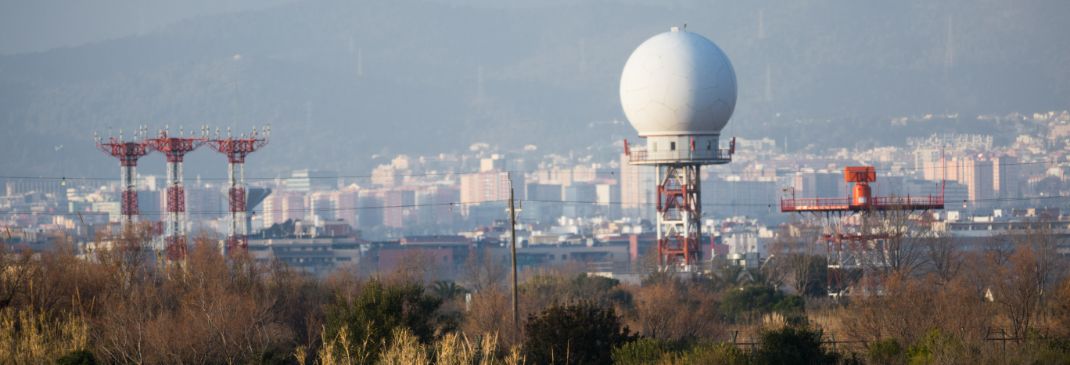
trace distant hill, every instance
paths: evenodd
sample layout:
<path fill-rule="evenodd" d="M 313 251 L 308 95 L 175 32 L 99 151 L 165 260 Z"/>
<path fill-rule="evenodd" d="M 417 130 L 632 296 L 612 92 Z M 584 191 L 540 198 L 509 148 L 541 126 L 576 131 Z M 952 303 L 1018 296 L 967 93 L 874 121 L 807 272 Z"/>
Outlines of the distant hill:
<path fill-rule="evenodd" d="M 37 53 L 0 56 L 0 123 L 7 137 L 0 145 L 0 163 L 6 174 L 77 175 L 111 176 L 115 162 L 92 150 L 91 132 L 147 124 L 236 126 L 240 130 L 270 122 L 275 134 L 271 146 L 250 159 L 251 174 L 270 174 L 298 167 L 327 168 L 356 173 L 378 162 L 369 158 L 376 153 L 422 153 L 460 150 L 477 141 L 503 145 L 537 144 L 544 151 L 566 151 L 615 140 L 633 133 L 627 124 L 603 123 L 623 119 L 617 96 L 618 75 L 630 51 L 646 38 L 680 23 L 715 40 L 731 56 L 739 78 L 740 96 L 737 112 L 726 133 L 748 136 L 791 137 L 818 142 L 835 134 L 834 143 L 845 143 L 843 136 L 880 140 L 883 136 L 867 134 L 867 127 L 888 116 L 950 111 L 976 113 L 1048 110 L 1070 108 L 1070 42 L 1063 19 L 1070 11 L 1070 2 L 916 1 L 875 5 L 846 1 L 767 1 L 529 2 L 363 1 L 324 0 L 295 2 L 259 10 L 196 18 L 144 35 Z M 221 158 L 205 152 L 190 157 L 190 174 L 221 175 Z M 830 118 L 837 121 L 826 130 L 800 130 L 791 122 L 798 118 Z M 160 163 L 148 163 L 145 170 L 158 172 Z"/>

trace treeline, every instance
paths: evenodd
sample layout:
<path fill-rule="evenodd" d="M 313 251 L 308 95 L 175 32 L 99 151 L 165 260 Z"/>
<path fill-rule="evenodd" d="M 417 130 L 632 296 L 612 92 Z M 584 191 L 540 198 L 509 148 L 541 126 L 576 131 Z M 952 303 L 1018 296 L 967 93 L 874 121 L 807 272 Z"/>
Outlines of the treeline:
<path fill-rule="evenodd" d="M 112 250 L 101 250 L 79 257 L 57 237 L 59 250 L 43 253 L 7 249 L 0 257 L 0 363 L 31 363 L 422 364 L 821 364 L 1070 363 L 1070 287 L 1065 264 L 1052 235 L 1030 235 L 1027 241 L 968 252 L 941 250 L 949 265 L 920 264 L 880 273 L 879 291 L 832 300 L 819 290 L 826 274 L 820 256 L 787 252 L 759 271 L 719 265 L 711 274 L 684 279 L 665 273 L 651 273 L 637 286 L 563 267 L 523 273 L 520 288 L 519 327 L 515 329 L 505 267 L 472 254 L 458 281 L 437 281 L 430 263 L 415 256 L 398 272 L 364 278 L 355 270 L 341 270 L 322 280 L 278 264 L 257 265 L 245 257 L 223 258 L 213 240 L 198 240 L 183 263 L 160 264 L 151 253 L 138 249 L 144 240 L 129 234 Z"/>

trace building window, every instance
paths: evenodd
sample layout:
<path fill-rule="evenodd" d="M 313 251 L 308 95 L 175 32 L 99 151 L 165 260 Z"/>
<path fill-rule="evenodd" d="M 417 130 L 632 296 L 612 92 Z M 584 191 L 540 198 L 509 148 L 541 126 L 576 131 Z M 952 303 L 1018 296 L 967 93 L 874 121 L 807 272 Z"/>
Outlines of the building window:
<path fill-rule="evenodd" d="M 706 149 L 708 151 L 712 149 L 712 142 L 711 140 L 707 140 Z"/>
<path fill-rule="evenodd" d="M 670 142 L 670 151 L 675 151 L 676 147 L 676 143 L 674 142 Z"/>

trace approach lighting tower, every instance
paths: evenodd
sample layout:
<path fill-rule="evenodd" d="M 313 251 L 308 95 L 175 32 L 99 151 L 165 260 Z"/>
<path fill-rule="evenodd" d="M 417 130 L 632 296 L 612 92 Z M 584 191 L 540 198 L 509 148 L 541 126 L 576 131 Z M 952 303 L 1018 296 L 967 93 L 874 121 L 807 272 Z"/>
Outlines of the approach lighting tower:
<path fill-rule="evenodd" d="M 736 102 L 737 88 L 734 70 L 726 54 L 708 38 L 674 26 L 671 31 L 655 35 L 641 44 L 631 55 L 624 66 L 620 83 L 621 104 L 628 120 L 646 142 L 644 148 L 631 148 L 624 141 L 624 148 L 631 164 L 654 166 L 656 171 L 657 197 L 657 241 L 660 269 L 695 272 L 702 259 L 702 215 L 700 173 L 701 166 L 729 163 L 734 152 L 734 139 L 728 149 L 719 149 L 720 133 L 732 115 Z"/>
<path fill-rule="evenodd" d="M 867 270 L 894 265 L 895 250 L 892 241 L 901 239 L 911 214 L 944 208 L 943 184 L 939 195 L 915 196 L 873 196 L 871 184 L 877 181 L 875 168 L 871 166 L 847 166 L 844 171 L 844 183 L 853 184 L 849 198 L 781 198 L 780 204 L 781 212 L 810 213 L 825 220 L 827 229 L 822 238 L 825 244 L 828 273 L 827 289 L 830 295 L 837 296 L 846 293 L 852 283 L 865 277 Z"/>
<path fill-rule="evenodd" d="M 236 138 L 231 135 L 229 128 L 226 137 L 221 137 L 217 129 L 216 138 L 209 141 L 209 146 L 228 157 L 228 179 L 229 183 L 228 196 L 230 215 L 230 231 L 224 246 L 224 254 L 228 255 L 235 250 L 245 251 L 247 249 L 249 228 L 246 217 L 247 205 L 246 189 L 244 181 L 244 164 L 247 156 L 265 146 L 270 135 L 270 127 L 265 127 L 261 135 L 255 127 L 249 136 L 244 134 Z"/>
<path fill-rule="evenodd" d="M 167 257 L 172 260 L 180 260 L 184 258 L 187 250 L 185 195 L 183 179 L 183 161 L 185 155 L 207 142 L 207 130 L 203 128 L 200 136 L 188 136 L 180 129 L 178 137 L 171 136 L 166 128 L 161 130 L 158 136 L 147 141 L 151 148 L 166 155 L 166 179 L 167 183 L 166 194 L 165 241 Z"/>
<path fill-rule="evenodd" d="M 137 179 L 136 170 L 137 163 L 140 158 L 151 152 L 148 144 L 143 140 L 144 134 L 144 129 L 139 129 L 135 134 L 134 139 L 129 141 L 124 139 L 121 129 L 118 136 L 109 136 L 107 140 L 95 135 L 96 145 L 100 150 L 119 160 L 120 168 L 121 196 L 121 219 L 125 229 L 135 223 L 139 214 L 138 197 L 136 183 Z"/>

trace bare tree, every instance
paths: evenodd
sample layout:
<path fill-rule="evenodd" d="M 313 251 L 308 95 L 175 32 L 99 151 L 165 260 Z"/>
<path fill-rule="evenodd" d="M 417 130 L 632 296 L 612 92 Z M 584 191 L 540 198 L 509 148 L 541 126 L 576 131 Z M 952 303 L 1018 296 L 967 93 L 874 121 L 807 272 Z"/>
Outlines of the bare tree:
<path fill-rule="evenodd" d="M 926 255 L 925 262 L 929 264 L 930 271 L 944 282 L 949 282 L 958 275 L 962 268 L 963 264 L 963 256 L 956 240 L 948 235 L 935 235 L 919 239 L 919 242 L 923 245 Z"/>
<path fill-rule="evenodd" d="M 464 264 L 461 275 L 461 280 L 464 286 L 475 292 L 486 290 L 499 287 L 505 279 L 507 273 L 507 269 L 502 261 L 495 257 L 492 250 L 485 248 L 484 249 L 470 253 Z"/>
<path fill-rule="evenodd" d="M 924 223 L 919 224 L 920 215 L 912 211 L 904 209 L 889 209 L 879 212 L 875 212 L 868 215 L 869 230 L 872 235 L 885 237 L 882 239 L 878 239 L 873 243 L 876 254 L 871 264 L 883 275 L 896 274 L 911 276 L 917 274 L 923 262 L 923 249 L 919 241 L 932 237 L 932 233 Z"/>
<path fill-rule="evenodd" d="M 1001 255 L 988 254 L 991 269 L 989 279 L 993 299 L 1010 322 L 1013 335 L 1017 338 L 1024 338 L 1036 324 L 1037 318 L 1045 303 L 1046 293 L 1050 292 L 1064 265 L 1057 252 L 1057 239 L 1048 228 L 1032 226 L 1010 237 L 1010 243 L 1014 245 L 1013 253 L 1004 261 Z"/>
<path fill-rule="evenodd" d="M 675 280 L 665 280 L 646 285 L 635 289 L 635 309 L 631 317 L 634 324 L 641 334 L 648 337 L 673 341 L 690 340 L 701 338 L 720 338 L 724 330 L 716 305 L 717 295 L 701 285 L 694 283 L 686 283 Z"/>

